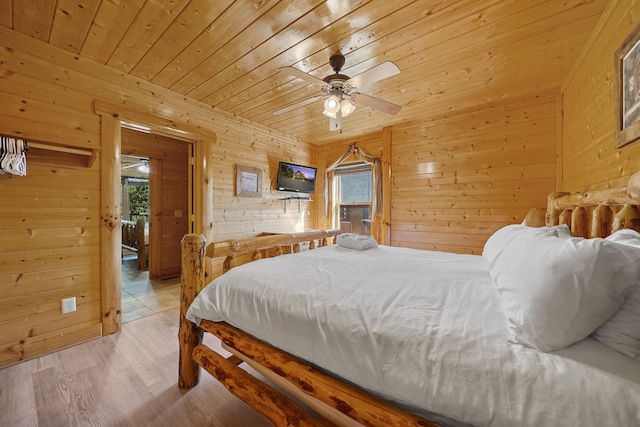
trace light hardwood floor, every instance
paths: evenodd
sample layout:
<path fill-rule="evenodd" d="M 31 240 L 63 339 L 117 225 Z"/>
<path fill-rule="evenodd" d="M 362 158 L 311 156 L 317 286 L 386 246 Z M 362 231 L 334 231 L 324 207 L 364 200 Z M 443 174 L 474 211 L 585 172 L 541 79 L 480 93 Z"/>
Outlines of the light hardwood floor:
<path fill-rule="evenodd" d="M 178 426 L 253 427 L 272 426 L 270 422 L 230 393 L 208 374 L 203 373 L 201 383 L 190 391 L 182 391 L 177 387 L 178 342 L 177 338 L 179 309 L 173 308 L 123 325 L 123 332 L 112 335 L 0 370 L 0 426 L 137 426 Z M 213 348 L 219 349 L 219 342 L 212 337 L 206 337 L 205 342 Z"/>

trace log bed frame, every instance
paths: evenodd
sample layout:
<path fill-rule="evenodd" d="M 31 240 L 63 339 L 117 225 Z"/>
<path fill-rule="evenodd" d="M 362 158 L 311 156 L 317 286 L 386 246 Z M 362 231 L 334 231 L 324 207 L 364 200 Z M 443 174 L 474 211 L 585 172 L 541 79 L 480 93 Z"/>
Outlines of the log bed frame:
<path fill-rule="evenodd" d="M 254 338 L 223 322 L 202 321 L 200 327 L 185 319 L 186 311 L 197 294 L 205 285 L 205 272 L 206 258 L 225 257 L 223 272 L 241 264 L 265 257 L 300 251 L 300 244 L 309 242 L 309 249 L 327 244 L 329 240 L 340 234 L 340 230 L 320 231 L 303 233 L 261 236 L 244 240 L 223 240 L 206 245 L 203 235 L 187 234 L 182 241 L 182 288 L 179 339 L 180 343 L 179 386 L 184 389 L 193 387 L 198 383 L 201 367 L 218 379 L 228 390 L 257 410 L 277 426 L 437 426 L 437 424 L 400 409 L 323 373 L 300 360 Z M 532 226 L 567 224 L 574 236 L 588 237 L 604 237 L 622 228 L 630 228 L 640 231 L 640 171 L 631 176 L 626 187 L 577 193 L 554 193 L 549 195 L 547 208 L 533 208 L 522 223 Z M 285 394 L 239 367 L 244 361 L 273 383 L 293 395 L 318 413 L 313 415 Z M 226 358 L 201 343 L 205 331 L 217 336 L 232 355 Z"/>

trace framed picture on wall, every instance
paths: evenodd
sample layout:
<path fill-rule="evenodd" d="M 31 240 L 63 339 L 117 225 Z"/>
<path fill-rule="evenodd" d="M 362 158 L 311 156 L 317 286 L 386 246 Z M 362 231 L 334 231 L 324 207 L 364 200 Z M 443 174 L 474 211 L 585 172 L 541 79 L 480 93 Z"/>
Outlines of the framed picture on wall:
<path fill-rule="evenodd" d="M 614 102 L 614 108 L 616 139 L 616 147 L 618 148 L 640 139 L 640 24 L 633 31 L 622 44 L 615 54 L 616 92 Z"/>
<path fill-rule="evenodd" d="M 240 165 L 236 165 L 236 196 L 243 197 L 262 197 L 262 171 L 259 169 Z"/>

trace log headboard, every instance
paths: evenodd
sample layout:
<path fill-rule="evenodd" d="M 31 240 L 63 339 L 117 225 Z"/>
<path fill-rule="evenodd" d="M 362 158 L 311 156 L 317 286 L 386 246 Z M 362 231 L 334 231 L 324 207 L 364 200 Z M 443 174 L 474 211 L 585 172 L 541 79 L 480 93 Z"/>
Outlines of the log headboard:
<path fill-rule="evenodd" d="M 575 193 L 553 193 L 549 195 L 546 216 L 546 225 L 551 226 L 561 224 L 567 224 L 570 228 L 573 236 L 586 237 L 605 237 L 620 229 L 631 228 L 640 232 L 640 181 L 640 170 L 630 177 L 628 184 L 624 187 Z"/>
<path fill-rule="evenodd" d="M 630 228 L 640 232 L 640 170 L 631 176 L 626 186 L 622 187 L 574 193 L 563 192 L 551 193 L 548 197 L 547 208 L 533 208 L 524 220 L 524 224 L 534 226 L 552 226 L 562 224 L 568 225 L 573 236 L 589 238 L 605 237 L 620 229 Z"/>

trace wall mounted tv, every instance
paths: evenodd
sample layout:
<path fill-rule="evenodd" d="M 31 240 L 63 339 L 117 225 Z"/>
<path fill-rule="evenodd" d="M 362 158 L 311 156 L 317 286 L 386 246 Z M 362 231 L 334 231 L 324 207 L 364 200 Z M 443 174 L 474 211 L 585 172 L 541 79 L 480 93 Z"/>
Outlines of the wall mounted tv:
<path fill-rule="evenodd" d="M 314 194 L 316 186 L 316 168 L 305 166 L 284 162 L 279 162 L 276 186 L 276 190 L 294 192 L 306 194 Z"/>

